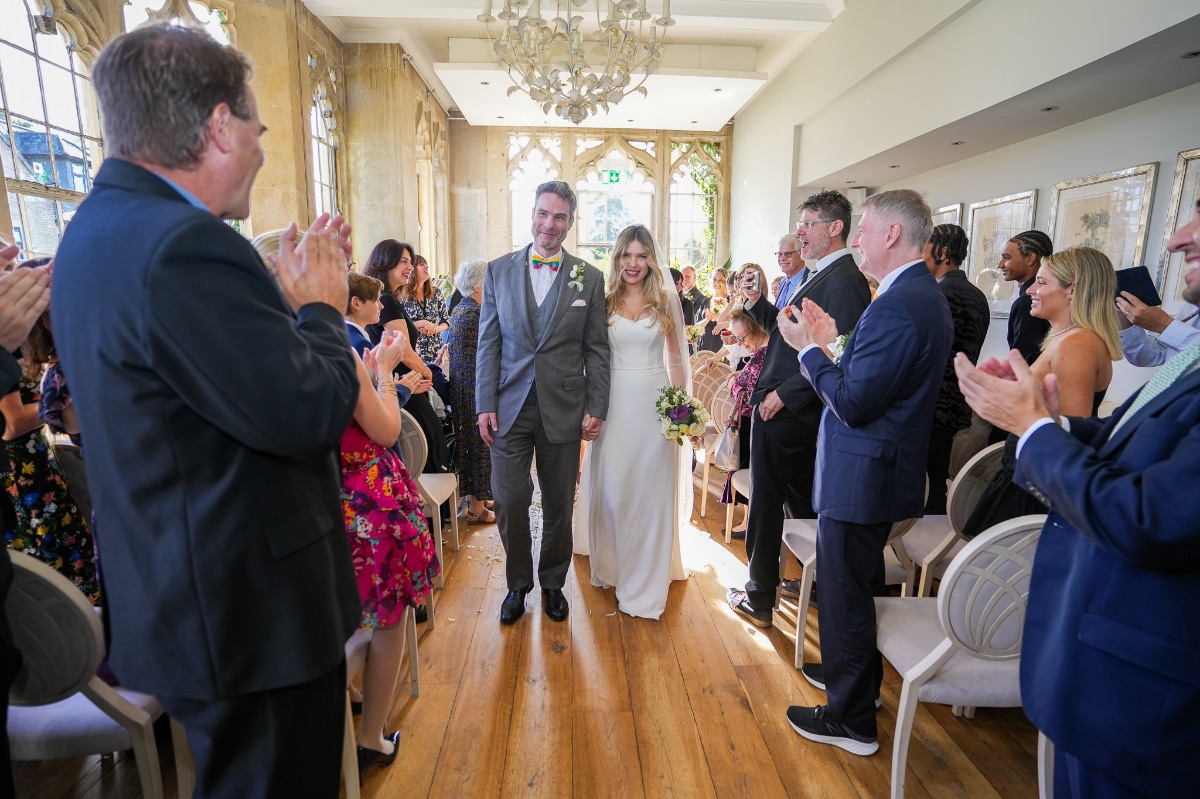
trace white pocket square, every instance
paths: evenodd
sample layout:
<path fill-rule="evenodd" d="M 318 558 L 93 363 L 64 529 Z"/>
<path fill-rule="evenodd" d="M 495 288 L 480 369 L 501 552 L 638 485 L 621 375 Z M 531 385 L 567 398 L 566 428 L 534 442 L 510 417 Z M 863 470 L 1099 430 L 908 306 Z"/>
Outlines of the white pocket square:
<path fill-rule="evenodd" d="M 586 307 L 587 303 L 582 299 L 578 299 L 572 303 L 570 307 Z"/>

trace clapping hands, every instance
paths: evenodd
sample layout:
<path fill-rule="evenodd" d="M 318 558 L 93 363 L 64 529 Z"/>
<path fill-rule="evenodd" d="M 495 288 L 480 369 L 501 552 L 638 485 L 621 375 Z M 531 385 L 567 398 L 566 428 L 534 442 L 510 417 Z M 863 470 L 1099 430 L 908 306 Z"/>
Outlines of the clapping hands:
<path fill-rule="evenodd" d="M 1056 376 L 1051 374 L 1041 381 L 1034 376 L 1020 352 L 1014 349 L 1010 351 L 1007 362 L 990 357 L 974 367 L 964 353 L 955 354 L 954 365 L 960 388 L 969 405 L 985 420 L 1011 433 L 1022 435 L 1035 421 L 1048 416 L 1057 421 L 1061 407 Z"/>
<path fill-rule="evenodd" d="M 340 312 L 345 309 L 348 293 L 346 275 L 350 250 L 349 236 L 351 229 L 342 216 L 331 218 L 328 213 L 320 215 L 298 241 L 298 226 L 294 222 L 281 237 L 279 251 L 272 263 L 282 292 L 295 313 L 308 303 L 321 302 L 333 306 Z"/>
<path fill-rule="evenodd" d="M 811 344 L 818 344 L 827 355 L 831 355 L 829 347 L 838 336 L 836 321 L 813 301 L 805 298 L 802 303 L 802 310 L 792 306 L 785 306 L 777 319 L 781 334 L 786 342 L 799 352 Z"/>

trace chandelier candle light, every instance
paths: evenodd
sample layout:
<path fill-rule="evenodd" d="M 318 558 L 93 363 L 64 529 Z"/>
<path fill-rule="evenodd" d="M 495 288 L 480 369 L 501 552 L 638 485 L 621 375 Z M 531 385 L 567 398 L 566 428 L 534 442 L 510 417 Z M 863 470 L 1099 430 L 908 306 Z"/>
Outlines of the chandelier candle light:
<path fill-rule="evenodd" d="M 607 111 L 631 93 L 649 94 L 643 84 L 661 63 L 663 42 L 657 30 L 676 24 L 670 15 L 670 0 L 662 0 L 662 16 L 654 20 L 645 0 L 554 0 L 555 16 L 549 20 L 542 16 L 542 0 L 504 0 L 504 7 L 498 16 L 504 27 L 495 38 L 490 25 L 496 22 L 492 0 L 485 0 L 482 14 L 476 19 L 485 25 L 493 50 L 514 84 L 508 91 L 509 97 L 521 90 L 541 105 L 547 116 L 551 111 L 577 125 L 600 109 Z M 594 1 L 598 30 L 585 37 L 581 28 L 585 17 L 571 14 L 574 8 L 583 9 Z M 604 57 L 603 71 L 594 68 L 585 53 L 585 42 L 599 45 L 589 49 Z M 640 80 L 632 87 L 634 73 L 640 73 Z M 602 18 L 601 5 L 607 5 L 607 15 Z M 649 28 L 649 39 L 644 39 L 645 28 Z"/>

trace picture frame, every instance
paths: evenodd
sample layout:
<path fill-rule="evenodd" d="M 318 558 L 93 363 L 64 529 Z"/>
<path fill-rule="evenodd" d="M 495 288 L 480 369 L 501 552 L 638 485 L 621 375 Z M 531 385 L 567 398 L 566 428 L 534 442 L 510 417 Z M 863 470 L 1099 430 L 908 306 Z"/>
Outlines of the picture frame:
<path fill-rule="evenodd" d="M 1192 209 L 1200 198 L 1200 147 L 1180 152 L 1177 158 L 1171 197 L 1156 278 L 1156 286 L 1163 301 L 1163 309 L 1173 315 L 1177 313 L 1184 302 L 1181 294 L 1186 285 L 1183 280 L 1184 268 L 1182 253 L 1169 253 L 1166 245 L 1179 229 L 1189 223 Z"/>
<path fill-rule="evenodd" d="M 963 207 L 963 203 L 956 203 L 936 209 L 932 213 L 932 219 L 934 227 L 941 224 L 950 224 L 961 225 Z"/>
<path fill-rule="evenodd" d="M 967 260 L 963 267 L 972 283 L 982 290 L 988 299 L 992 317 L 1006 319 L 1019 286 L 1005 281 L 998 267 L 1000 256 L 1010 238 L 1033 227 L 1038 193 L 1036 189 L 969 204 L 967 234 L 970 239 Z"/>
<path fill-rule="evenodd" d="M 1076 246 L 1088 246 L 1105 252 L 1117 270 L 1143 264 L 1149 218 L 1159 162 L 1151 162 L 1128 168 L 1055 183 L 1049 213 L 1049 233 L 1057 251 Z"/>

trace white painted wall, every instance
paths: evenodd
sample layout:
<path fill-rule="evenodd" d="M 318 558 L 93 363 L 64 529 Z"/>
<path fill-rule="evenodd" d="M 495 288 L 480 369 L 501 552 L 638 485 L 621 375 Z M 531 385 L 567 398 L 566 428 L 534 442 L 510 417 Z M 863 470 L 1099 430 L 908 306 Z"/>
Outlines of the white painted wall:
<path fill-rule="evenodd" d="M 1154 270 L 1165 242 L 1165 229 L 1177 153 L 1200 146 L 1200 82 L 1192 86 L 1035 138 L 885 186 L 879 189 L 910 188 L 923 193 L 933 208 L 956 203 L 970 203 L 1036 188 L 1039 194 L 1034 227 L 1047 230 L 1053 183 L 1154 161 L 1160 164 L 1152 207 L 1144 262 Z M 1146 381 L 1153 370 L 1138 368 L 1123 362 L 1116 364 L 1107 399 L 1121 401 Z M 1006 350 L 1006 320 L 992 320 L 983 355 L 1002 355 Z"/>

